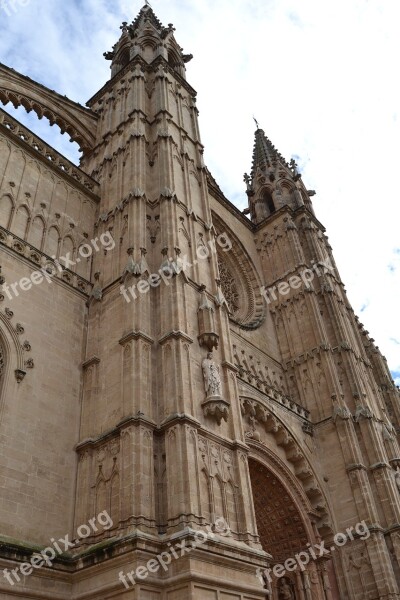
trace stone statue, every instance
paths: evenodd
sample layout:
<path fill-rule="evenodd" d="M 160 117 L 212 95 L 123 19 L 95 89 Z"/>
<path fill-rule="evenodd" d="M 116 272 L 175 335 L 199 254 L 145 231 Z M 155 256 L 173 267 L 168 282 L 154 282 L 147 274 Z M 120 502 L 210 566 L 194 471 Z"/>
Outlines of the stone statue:
<path fill-rule="evenodd" d="M 285 578 L 281 580 L 279 587 L 279 600 L 295 600 L 292 589 L 287 580 Z"/>
<path fill-rule="evenodd" d="M 204 381 L 207 398 L 212 397 L 220 397 L 222 396 L 220 375 L 218 366 L 216 364 L 213 360 L 213 356 L 211 352 L 209 352 L 204 360 L 203 359 L 202 365 Z"/>
<path fill-rule="evenodd" d="M 394 478 L 397 488 L 400 494 L 400 469 L 398 466 L 396 470 L 394 473 Z"/>
<path fill-rule="evenodd" d="M 310 582 L 311 586 L 310 584 L 311 599 L 314 600 L 318 600 L 320 597 L 319 591 L 320 587 L 320 582 L 318 573 L 316 569 L 315 565 L 311 565 L 309 570 Z"/>
<path fill-rule="evenodd" d="M 246 172 L 244 175 L 244 182 L 245 182 L 247 187 L 247 191 L 251 191 L 252 189 L 251 182 L 251 178 Z"/>

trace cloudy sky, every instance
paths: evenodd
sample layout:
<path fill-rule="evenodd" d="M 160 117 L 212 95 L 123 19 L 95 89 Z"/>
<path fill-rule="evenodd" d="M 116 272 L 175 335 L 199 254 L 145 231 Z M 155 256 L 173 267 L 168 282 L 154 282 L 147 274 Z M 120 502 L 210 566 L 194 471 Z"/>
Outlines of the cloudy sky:
<path fill-rule="evenodd" d="M 297 158 L 306 186 L 318 192 L 313 199 L 317 215 L 327 229 L 337 262 L 354 308 L 387 358 L 395 380 L 400 386 L 400 193 L 396 175 L 400 169 L 400 131 L 399 36 L 400 4 L 398 0 L 255 0 L 152 0 L 151 4 L 162 22 L 175 24 L 177 40 L 187 53 L 194 53 L 194 60 L 188 64 L 188 81 L 197 89 L 201 131 L 206 150 L 206 162 L 228 198 L 242 209 L 246 203 L 243 173 L 250 170 L 254 130 L 253 114 L 282 155 Z M 132 21 L 142 6 L 141 0 L 0 0 L 0 61 L 83 104 L 105 83 L 109 76 L 109 63 L 101 56 L 118 40 L 121 21 Z M 71 159 L 78 161 L 77 148 L 45 123 L 18 109 L 17 116 Z"/>

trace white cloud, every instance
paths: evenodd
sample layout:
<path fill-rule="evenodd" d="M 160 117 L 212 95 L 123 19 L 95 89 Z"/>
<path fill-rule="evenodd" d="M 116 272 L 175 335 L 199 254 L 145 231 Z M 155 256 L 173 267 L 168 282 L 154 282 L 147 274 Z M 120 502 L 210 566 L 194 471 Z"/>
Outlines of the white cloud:
<path fill-rule="evenodd" d="M 398 308 L 400 293 L 399 267 L 392 272 L 387 266 L 398 264 L 400 200 L 397 183 L 400 136 L 398 68 L 400 4 L 395 0 L 341 0 L 331 3 L 314 0 L 253 0 L 246 2 L 239 0 L 173 0 L 165 4 L 152 0 L 153 7 L 164 24 L 174 22 L 178 42 L 195 57 L 188 67 L 188 80 L 197 90 L 201 132 L 206 148 L 205 160 L 228 197 L 242 209 L 246 202 L 243 172 L 250 170 L 255 115 L 271 140 L 287 158 L 298 154 L 306 186 L 317 191 L 314 201 L 317 216 L 326 227 L 342 277 L 347 285 L 351 302 L 365 324 L 388 359 L 392 370 L 400 372 L 399 349 L 391 339 L 400 339 Z M 0 57 L 3 62 L 83 103 L 104 84 L 109 75 L 109 65 L 101 55 L 117 41 L 120 22 L 134 19 L 142 4 L 119 0 L 111 4 L 105 0 L 68 1 L 32 0 L 26 8 L 20 8 L 13 18 L 0 16 Z"/>

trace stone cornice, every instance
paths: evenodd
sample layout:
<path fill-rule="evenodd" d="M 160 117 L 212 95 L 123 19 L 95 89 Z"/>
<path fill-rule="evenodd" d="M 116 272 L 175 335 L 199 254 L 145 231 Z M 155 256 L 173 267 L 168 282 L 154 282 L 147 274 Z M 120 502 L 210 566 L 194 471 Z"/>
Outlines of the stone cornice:
<path fill-rule="evenodd" d="M 124 336 L 119 340 L 119 344 L 123 346 L 124 346 L 128 343 L 133 340 L 138 340 L 140 339 L 152 345 L 155 341 L 149 336 L 145 333 L 139 330 L 140 331 L 135 331 L 133 330 Z"/>
<path fill-rule="evenodd" d="M 392 470 L 392 467 L 387 463 L 383 462 L 379 462 L 369 466 L 369 470 L 372 471 L 374 471 L 382 469 L 387 469 Z"/>
<path fill-rule="evenodd" d="M 100 363 L 100 359 L 96 356 L 92 356 L 92 357 L 85 361 L 81 366 L 82 369 L 85 370 L 89 367 L 95 364 L 99 364 Z"/>
<path fill-rule="evenodd" d="M 157 341 L 161 345 L 165 344 L 168 340 L 173 339 L 178 339 L 191 343 L 195 342 L 194 341 L 189 335 L 184 332 L 180 331 L 175 331 L 175 330 L 169 332 L 163 336 Z"/>
<path fill-rule="evenodd" d="M 107 441 L 119 435 L 121 431 L 130 426 L 138 426 L 143 425 L 153 430 L 157 427 L 154 421 L 142 414 L 128 416 L 120 421 L 115 427 L 98 436 L 85 439 L 79 442 L 75 447 L 76 452 L 80 452 L 87 449 L 93 449 Z"/>
<path fill-rule="evenodd" d="M 180 424 L 185 424 L 190 425 L 197 430 L 201 429 L 201 423 L 194 416 L 183 413 L 176 413 L 167 416 L 161 423 L 157 430 L 158 433 L 164 432 L 166 431 L 175 425 Z"/>
<path fill-rule="evenodd" d="M 346 471 L 350 473 L 350 472 L 362 470 L 365 471 L 367 471 L 367 467 L 364 465 L 360 463 L 352 463 L 346 466 Z"/>

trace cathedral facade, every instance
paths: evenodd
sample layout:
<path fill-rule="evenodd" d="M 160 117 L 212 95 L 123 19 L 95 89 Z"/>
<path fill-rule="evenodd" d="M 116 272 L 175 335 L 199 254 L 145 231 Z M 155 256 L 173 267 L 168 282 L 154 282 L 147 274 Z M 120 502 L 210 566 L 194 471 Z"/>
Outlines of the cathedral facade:
<path fill-rule="evenodd" d="M 155 600 L 400 600 L 400 501 L 399 396 L 385 360 L 349 304 L 323 225 L 319 222 L 295 162 L 284 159 L 259 127 L 256 132 L 251 172 L 245 176 L 249 208 L 241 212 L 224 195 L 204 163 L 195 91 L 186 80 L 186 65 L 191 59 L 176 42 L 172 24 L 165 28 L 147 4 L 131 24 L 123 23 L 119 42 L 105 56 L 111 63 L 111 78 L 84 107 L 0 64 L 0 100 L 46 117 L 79 144 L 83 154 L 79 168 L 4 111 L 0 110 L 0 589 L 2 599 L 73 600 L 112 599 Z"/>

